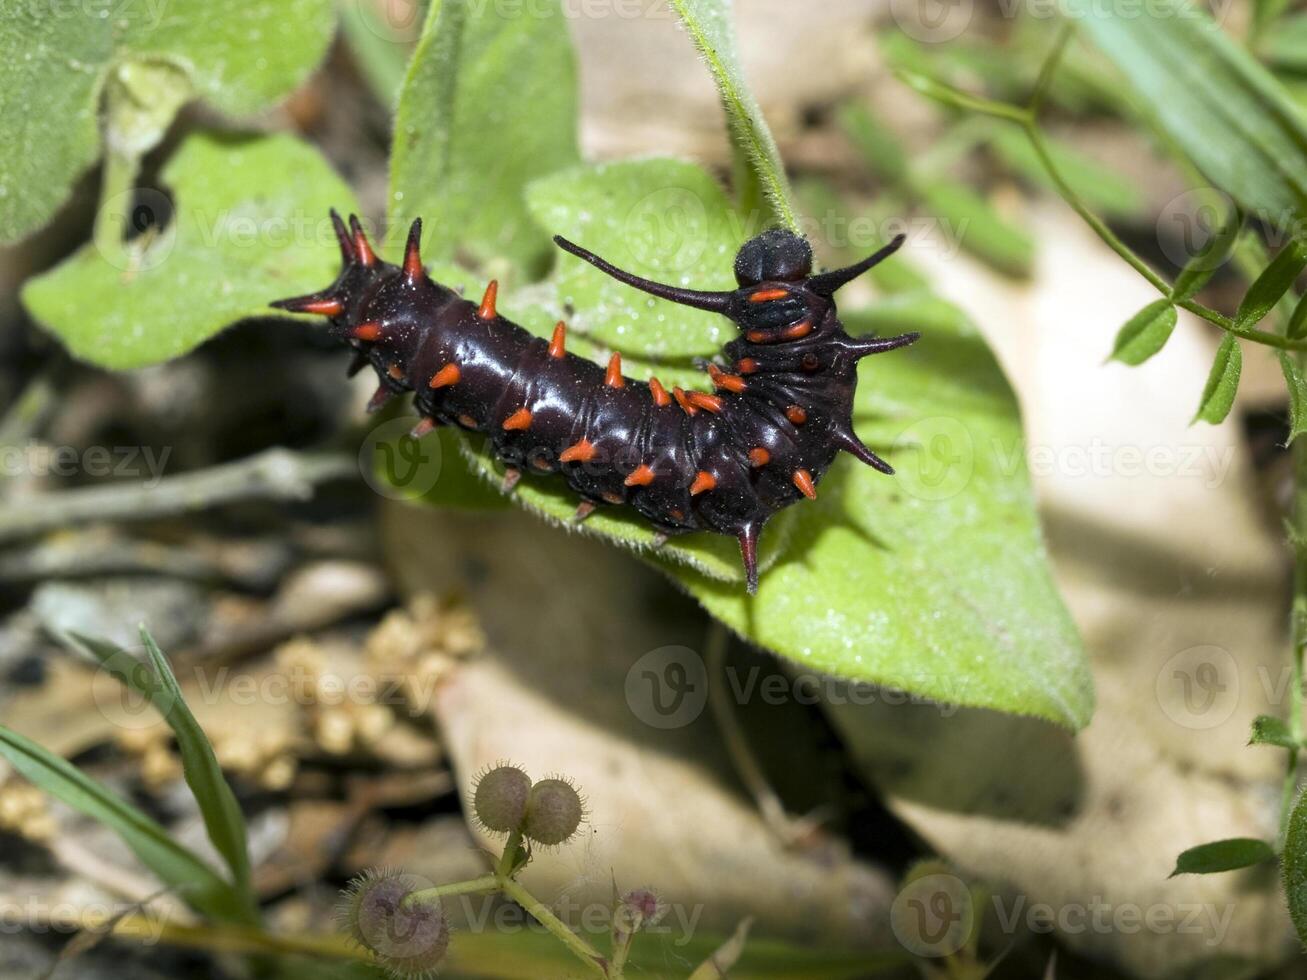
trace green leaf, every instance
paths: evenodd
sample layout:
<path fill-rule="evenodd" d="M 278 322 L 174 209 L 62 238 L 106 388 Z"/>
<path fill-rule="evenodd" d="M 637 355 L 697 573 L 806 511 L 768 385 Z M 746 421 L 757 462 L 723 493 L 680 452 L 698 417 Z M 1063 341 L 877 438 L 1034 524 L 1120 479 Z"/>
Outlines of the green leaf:
<path fill-rule="evenodd" d="M 340 4 L 340 11 L 343 33 L 358 69 L 379 101 L 388 108 L 395 106 L 407 75 L 409 61 L 427 14 L 427 3 L 385 4 L 363 2 Z"/>
<path fill-rule="evenodd" d="M 819 499 L 780 511 L 762 535 L 762 589 L 756 600 L 746 596 L 736 542 L 718 534 L 689 535 L 649 554 L 652 531 L 620 510 L 596 512 L 582 528 L 637 549 L 692 591 L 712 612 L 748 638 L 808 667 L 847 678 L 887 684 L 946 701 L 1035 715 L 1075 728 L 1086 723 L 1092 711 L 1092 686 L 1081 645 L 1048 573 L 1021 447 L 1021 429 L 1014 395 L 982 340 L 953 306 L 930 298 L 902 295 L 846 320 L 852 333 L 923 331 L 925 339 L 908 350 L 865 362 L 854 414 L 860 436 L 890 456 L 900 475 L 890 479 L 848 459 L 840 460 L 822 483 Z M 634 271 L 704 288 L 729 288 L 731 259 L 741 233 L 720 220 L 725 199 L 709 176 L 691 165 L 655 160 L 584 168 L 535 183 L 528 195 L 538 219 Z M 667 311 L 663 323 L 644 297 L 565 257 L 551 306 L 533 306 L 522 293 L 503 296 L 500 309 L 538 336 L 547 336 L 564 305 L 576 309 L 568 348 L 602 362 L 594 337 L 615 341 L 626 354 L 638 342 L 646 353 L 623 359 L 626 372 L 642 379 L 654 370 L 665 383 L 703 384 L 701 372 L 673 366 L 690 351 L 714 352 L 734 328 L 687 311 Z M 560 482 L 527 478 L 513 492 L 519 505 L 564 522 L 576 508 L 575 496 Z M 670 190 L 674 201 L 705 200 L 702 212 L 682 203 L 669 209 L 688 231 L 679 237 L 628 219 L 636 203 Z M 475 451 L 474 463 L 490 480 L 498 477 L 497 465 L 485 451 Z M 663 259 L 669 248 L 692 253 L 685 266 Z M 640 318 L 614 322 L 634 299 Z"/>
<path fill-rule="evenodd" d="M 14 55 L 0 60 L 0 243 L 18 240 L 47 223 L 68 196 L 74 181 L 100 156 L 99 99 L 107 83 L 144 66 L 168 65 L 185 82 L 181 97 L 197 95 L 221 112 L 242 117 L 261 111 L 291 92 L 322 59 L 334 30 L 332 0 L 242 0 L 221 5 L 202 0 L 177 0 L 168 4 L 144 3 L 72 5 L 59 14 L 11 2 L 0 13 L 0 48 Z M 134 88 L 158 100 L 170 116 L 178 101 L 178 87 L 144 88 Z"/>
<path fill-rule="evenodd" d="M 838 121 L 843 132 L 869 165 L 876 176 L 889 183 L 900 183 L 906 181 L 909 171 L 907 156 L 896 135 L 875 116 L 867 106 L 861 103 L 849 103 L 842 107 L 838 114 Z"/>
<path fill-rule="evenodd" d="M 1292 443 L 1296 437 L 1307 430 L 1307 383 L 1298 364 L 1291 355 L 1284 351 L 1277 351 L 1288 390 L 1290 415 L 1289 420 L 1290 430 L 1286 444 Z"/>
<path fill-rule="evenodd" d="M 239 138 L 199 134 L 189 137 L 163 170 L 160 180 L 172 192 L 174 212 L 161 233 L 148 232 L 124 244 L 125 267 L 88 244 L 58 267 L 26 283 L 21 298 L 33 317 L 61 340 L 75 356 L 104 367 L 124 369 L 160 362 L 186 352 L 240 318 L 267 315 L 270 300 L 312 291 L 336 276 L 339 265 L 327 209 L 353 207 L 353 194 L 313 148 L 289 136 Z M 162 196 L 142 197 L 148 207 Z"/>
<path fill-rule="evenodd" d="M 97 660 L 119 682 L 147 698 L 164 719 L 175 736 L 186 782 L 198 806 L 210 839 L 231 870 L 236 891 L 244 898 L 250 921 L 257 921 L 257 904 L 252 888 L 245 821 L 238 803 L 220 768 L 210 742 L 187 705 L 168 661 L 147 630 L 141 627 L 141 637 L 153 670 L 127 651 L 111 643 L 74 633 L 68 634 L 71 643 Z"/>
<path fill-rule="evenodd" d="M 1286 337 L 1293 340 L 1301 339 L 1307 335 L 1307 294 L 1303 294 L 1295 305 L 1286 328 Z"/>
<path fill-rule="evenodd" d="M 1162 349 L 1177 324 L 1177 311 L 1169 299 L 1160 299 L 1149 304 L 1127 322 L 1118 332 L 1109 360 L 1117 360 L 1132 366 L 1142 364 Z"/>
<path fill-rule="evenodd" d="M 1178 303 L 1189 299 L 1210 280 L 1219 267 L 1226 261 L 1238 240 L 1244 221 L 1244 215 L 1236 208 L 1231 208 L 1224 222 L 1209 235 L 1197 252 L 1185 265 L 1176 279 L 1171 291 L 1171 299 Z"/>
<path fill-rule="evenodd" d="M 941 229 L 964 249 L 1005 274 L 1020 277 L 1029 276 L 1033 262 L 1034 244 L 1029 235 L 1000 216 L 986 200 L 967 185 L 960 182 L 933 176 L 929 181 L 915 182 L 914 188 L 928 213 L 941 223 Z"/>
<path fill-rule="evenodd" d="M 741 212 L 749 217 L 755 207 L 766 206 L 769 210 L 768 220 L 797 231 L 798 225 L 791 203 L 787 177 L 776 143 L 744 78 L 731 19 L 730 0 L 669 0 L 707 63 L 717 85 L 726 114 L 736 155 L 736 174 L 741 200 Z"/>
<path fill-rule="evenodd" d="M 1240 328 L 1249 328 L 1260 322 L 1292 286 L 1297 277 L 1307 265 L 1307 245 L 1295 240 L 1286 244 L 1253 283 L 1242 300 L 1234 317 L 1235 327 Z"/>
<path fill-rule="evenodd" d="M 539 225 L 581 244 L 628 271 L 665 282 L 702 289 L 735 289 L 731 265 L 745 235 L 720 184 L 697 165 L 667 159 L 647 159 L 576 168 L 532 183 L 526 198 Z M 690 357 L 712 355 L 737 334 L 733 324 L 721 317 L 654 298 L 622 284 L 577 257 L 561 255 L 554 279 L 558 311 L 576 331 L 625 355 L 660 361 L 680 359 L 682 371 L 690 369 Z"/>
<path fill-rule="evenodd" d="M 566 23 L 555 0 L 506 6 L 469 0 L 433 0 L 399 99 L 390 168 L 389 228 L 396 247 L 415 216 L 424 218 L 423 255 L 428 261 L 451 258 L 458 249 L 481 261 L 504 257 L 529 273 L 542 272 L 553 251 L 549 236 L 532 222 L 522 193 L 529 181 L 578 162 L 576 65 Z"/>
<path fill-rule="evenodd" d="M 247 922 L 247 908 L 240 894 L 192 852 L 173 841 L 163 827 L 58 756 L 13 730 L 0 725 L 0 755 L 7 759 L 21 775 L 62 802 L 115 831 L 142 862 L 164 883 L 178 889 L 180 896 L 198 911 L 217 920 Z"/>
<path fill-rule="evenodd" d="M 1293 736 L 1288 724 L 1283 720 L 1277 717 L 1266 715 L 1258 715 L 1253 724 L 1248 745 L 1261 744 L 1271 745 L 1295 751 L 1302 747 Z"/>
<path fill-rule="evenodd" d="M 1307 72 L 1307 15 L 1298 14 L 1280 20 L 1272 33 L 1261 38 L 1257 50 L 1276 68 L 1297 72 Z M 1282 8 L 1287 5 L 1287 0 L 1264 0 L 1256 5 L 1260 8 L 1271 7 Z"/>
<path fill-rule="evenodd" d="M 1194 420 L 1201 420 L 1213 424 L 1219 424 L 1226 418 L 1234 402 L 1240 379 L 1242 364 L 1242 354 L 1237 338 L 1232 334 L 1226 333 L 1218 349 L 1201 397 L 1199 407 Z"/>
<path fill-rule="evenodd" d="M 1068 0 L 1066 10 L 1098 47 L 1121 69 L 1155 120 L 1212 182 L 1233 196 L 1249 214 L 1280 228 L 1292 227 L 1307 201 L 1307 130 L 1300 110 L 1273 76 L 1215 24 L 1207 14 L 1185 0 L 1156 0 L 1143 10 L 1132 0 Z"/>
<path fill-rule="evenodd" d="M 1144 207 L 1144 197 L 1136 183 L 1131 181 L 1063 142 L 1046 137 L 1049 152 L 1058 171 L 1081 199 L 1094 211 L 1117 217 L 1137 216 Z M 1052 190 L 1056 189 L 1055 184 L 1036 153 L 1024 131 L 1001 121 L 995 121 L 989 140 L 991 149 L 1006 166 L 1031 182 Z"/>
<path fill-rule="evenodd" d="M 1261 839 L 1243 838 L 1232 838 L 1212 842 L 1187 849 L 1178 856 L 1175 868 L 1169 877 L 1184 874 L 1210 874 L 1245 868 L 1274 860 L 1276 855 L 1271 845 Z"/>
<path fill-rule="evenodd" d="M 1037 716 L 1077 730 L 1088 722 L 1093 706 L 1092 682 L 1080 640 L 1050 576 L 1024 459 L 1021 425 L 1015 397 L 989 349 L 959 311 L 940 300 L 904 296 L 844 318 L 851 332 L 891 334 L 920 328 L 924 338 L 911 348 L 863 362 L 855 409 L 856 430 L 864 442 L 883 452 L 899 472 L 891 479 L 842 457 L 827 475 L 816 500 L 788 509 L 798 514 L 774 566 L 762 575 L 758 596 L 749 598 L 737 583 L 715 582 L 682 569 L 674 573 L 712 614 L 752 641 L 811 670 L 908 691 L 945 702 Z M 762 535 L 765 544 L 775 532 L 770 523 Z"/>
<path fill-rule="evenodd" d="M 1291 809 L 1285 832 L 1284 845 L 1281 863 L 1282 882 L 1290 914 L 1300 941 L 1307 944 L 1307 794 L 1299 794 Z"/>

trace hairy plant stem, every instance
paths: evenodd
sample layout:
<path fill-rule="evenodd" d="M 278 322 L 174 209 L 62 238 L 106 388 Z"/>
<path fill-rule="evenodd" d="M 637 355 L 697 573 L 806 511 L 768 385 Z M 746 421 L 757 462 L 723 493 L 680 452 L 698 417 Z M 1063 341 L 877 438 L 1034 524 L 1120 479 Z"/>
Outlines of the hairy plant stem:
<path fill-rule="evenodd" d="M 576 957 L 584 962 L 599 976 L 608 980 L 619 980 L 620 974 L 611 973 L 607 967 L 605 958 L 587 942 L 575 933 L 546 906 L 532 895 L 526 888 L 512 878 L 502 878 L 500 887 L 505 895 L 516 902 L 570 950 Z"/>
<path fill-rule="evenodd" d="M 1291 644 L 1291 682 L 1289 687 L 1288 724 L 1294 741 L 1301 747 L 1304 738 L 1303 692 L 1304 649 L 1307 645 L 1307 439 L 1299 438 L 1292 444 L 1294 482 L 1293 505 L 1291 520 L 1290 543 L 1294 556 L 1293 597 L 1290 628 Z M 1300 756 L 1300 749 L 1296 747 L 1287 751 L 1286 769 L 1281 792 L 1281 814 L 1278 844 L 1282 848 L 1297 790 Z M 1307 359 L 1301 356 L 1297 359 L 1301 368 Z"/>
<path fill-rule="evenodd" d="M 513 877 L 521 867 L 518 857 L 523 839 L 520 832 L 513 832 L 509 837 L 493 872 L 476 878 L 437 886 L 412 892 L 403 900 L 405 905 L 459 895 L 498 891 L 518 904 L 575 955 L 605 980 L 622 980 L 622 967 L 620 963 L 610 964 L 602 954 L 577 934 Z"/>

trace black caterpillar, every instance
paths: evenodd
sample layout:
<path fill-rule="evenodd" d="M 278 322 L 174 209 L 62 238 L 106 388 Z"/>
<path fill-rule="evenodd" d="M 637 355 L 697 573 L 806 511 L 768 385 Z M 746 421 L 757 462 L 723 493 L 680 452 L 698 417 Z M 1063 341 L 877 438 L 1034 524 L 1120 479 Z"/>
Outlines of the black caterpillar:
<path fill-rule="evenodd" d="M 619 353 L 604 367 L 565 351 L 565 326 L 561 321 L 548 342 L 496 314 L 497 282 L 491 281 L 479 305 L 427 277 L 419 253 L 421 219 L 412 223 L 402 267 L 379 260 L 354 215 L 348 229 L 333 210 L 332 219 L 345 266 L 333 285 L 319 293 L 274 302 L 279 309 L 324 315 L 357 352 L 351 374 L 370 362 L 381 381 L 372 409 L 402 391 L 416 391 L 417 437 L 444 423 L 489 434 L 496 453 L 509 467 L 504 489 L 511 490 L 525 470 L 561 474 L 582 499 L 576 517 L 583 520 L 601 503 L 632 506 L 665 535 L 701 530 L 734 535 L 740 543 L 750 594 L 757 590 L 757 541 L 771 514 L 817 492 L 816 486 L 840 449 L 888 475 L 894 470 L 854 436 L 851 413 L 859 358 L 914 343 L 916 332 L 886 339 L 849 337 L 837 316 L 833 293 L 901 247 L 902 234 L 866 260 L 842 270 L 812 275 L 812 248 L 796 234 L 776 228 L 743 244 L 734 263 L 737 291 L 705 292 L 662 285 L 625 272 L 559 236 L 555 243 L 625 284 L 682 305 L 726 315 L 742 333 L 723 349 L 724 365 L 705 365 L 717 393 L 665 389 L 654 377 L 644 384 L 622 376 Z"/>

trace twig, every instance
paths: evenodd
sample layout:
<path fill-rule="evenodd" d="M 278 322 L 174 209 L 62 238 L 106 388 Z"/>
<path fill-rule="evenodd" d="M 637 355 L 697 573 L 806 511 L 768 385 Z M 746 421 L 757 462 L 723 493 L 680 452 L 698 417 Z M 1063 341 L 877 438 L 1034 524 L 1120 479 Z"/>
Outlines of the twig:
<path fill-rule="evenodd" d="M 0 542 L 15 540 L 54 529 L 95 521 L 116 521 L 150 519 L 252 499 L 304 500 L 312 496 L 316 484 L 357 475 L 357 461 L 345 454 L 303 454 L 280 448 L 267 450 L 246 459 L 164 479 L 152 486 L 135 483 L 92 487 L 7 501 L 0 515 Z"/>

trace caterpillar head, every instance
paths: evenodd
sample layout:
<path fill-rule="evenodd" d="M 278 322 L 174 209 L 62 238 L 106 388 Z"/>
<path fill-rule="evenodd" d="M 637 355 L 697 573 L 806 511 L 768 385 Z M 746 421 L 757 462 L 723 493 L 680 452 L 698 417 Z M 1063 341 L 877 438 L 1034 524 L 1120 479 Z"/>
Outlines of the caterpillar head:
<path fill-rule="evenodd" d="M 813 261 L 813 250 L 804 238 L 786 229 L 776 228 L 767 231 L 745 243 L 740 249 L 735 260 L 734 271 L 737 282 L 742 289 L 756 286 L 764 282 L 799 282 L 811 276 Z"/>
<path fill-rule="evenodd" d="M 773 344 L 800 340 L 823 326 L 834 307 L 834 292 L 888 257 L 902 245 L 906 236 L 900 235 L 864 261 L 846 268 L 816 275 L 812 274 L 813 255 L 810 245 L 797 233 L 777 228 L 765 232 L 745 243 L 736 255 L 735 275 L 740 288 L 732 291 L 716 292 L 691 290 L 654 282 L 621 270 L 595 254 L 556 235 L 555 241 L 561 248 L 581 258 L 625 284 L 676 303 L 724 315 L 733 320 L 751 343 Z"/>

